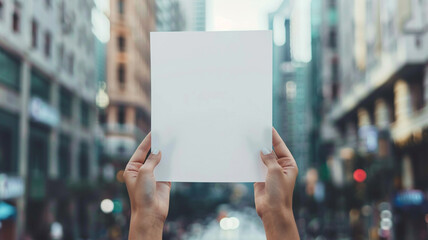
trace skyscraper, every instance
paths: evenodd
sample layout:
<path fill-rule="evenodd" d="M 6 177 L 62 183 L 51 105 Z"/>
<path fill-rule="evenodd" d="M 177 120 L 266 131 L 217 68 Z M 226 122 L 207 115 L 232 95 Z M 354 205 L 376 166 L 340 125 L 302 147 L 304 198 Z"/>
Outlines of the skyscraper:
<path fill-rule="evenodd" d="M 103 158 L 114 160 L 128 160 L 140 142 L 150 129 L 150 31 L 155 30 L 155 4 L 154 0 L 146 0 L 142 1 L 132 0 L 112 0 L 110 3 L 110 40 L 107 46 L 107 93 L 109 97 L 109 104 L 104 113 L 100 118 L 105 134 L 105 139 L 103 147 Z"/>

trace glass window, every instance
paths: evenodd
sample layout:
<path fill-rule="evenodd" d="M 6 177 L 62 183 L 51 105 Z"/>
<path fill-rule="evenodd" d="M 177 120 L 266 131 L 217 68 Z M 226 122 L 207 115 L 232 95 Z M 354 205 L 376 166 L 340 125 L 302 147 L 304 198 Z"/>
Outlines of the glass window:
<path fill-rule="evenodd" d="M 49 140 L 49 133 L 50 133 L 49 129 L 35 124 L 30 124 L 30 129 L 29 152 L 29 173 L 31 177 L 46 177 L 48 172 Z"/>
<path fill-rule="evenodd" d="M 73 75 L 74 71 L 74 54 L 71 53 L 69 56 L 68 63 L 68 71 L 70 75 Z"/>
<path fill-rule="evenodd" d="M 118 6 L 119 12 L 120 14 L 124 14 L 124 0 L 118 0 Z"/>
<path fill-rule="evenodd" d="M 50 57 L 51 53 L 51 34 L 48 32 L 45 33 L 45 38 L 44 53 L 46 57 Z"/>
<path fill-rule="evenodd" d="M 38 32 L 38 25 L 36 21 L 37 20 L 32 20 L 32 46 L 33 48 L 37 48 L 37 44 Z"/>
<path fill-rule="evenodd" d="M 0 20 L 3 19 L 4 5 L 2 0 L 0 0 Z"/>
<path fill-rule="evenodd" d="M 18 151 L 17 153 L 18 145 L 18 116 L 14 115 L 4 112 L 0 110 L 0 172 L 7 173 L 17 173 L 17 157 Z"/>
<path fill-rule="evenodd" d="M 59 169 L 59 177 L 63 179 L 69 178 L 71 174 L 69 173 L 71 173 L 70 168 L 71 170 L 71 152 L 70 148 L 71 144 L 71 138 L 65 134 L 61 134 L 59 138 L 58 158 L 59 164 L 58 163 Z"/>
<path fill-rule="evenodd" d="M 20 30 L 20 17 L 19 12 L 15 11 L 14 12 L 12 16 L 12 27 L 14 32 L 19 32 Z"/>
<path fill-rule="evenodd" d="M 122 87 L 122 90 L 125 86 L 125 77 L 126 79 L 125 65 L 123 64 L 119 64 L 117 72 L 118 77 L 118 81 L 121 89 Z"/>
<path fill-rule="evenodd" d="M 50 85 L 47 79 L 40 74 L 33 71 L 31 74 L 31 95 L 39 97 L 44 100 L 44 101 L 49 102 L 50 98 Z"/>
<path fill-rule="evenodd" d="M 83 143 L 82 142 L 80 150 L 79 163 L 79 176 L 84 179 L 88 178 L 89 176 L 89 160 L 88 153 L 89 153 L 88 149 L 87 144 Z"/>
<path fill-rule="evenodd" d="M 125 107 L 121 106 L 118 109 L 118 123 L 121 124 L 125 124 Z"/>
<path fill-rule="evenodd" d="M 124 52 L 125 50 L 125 45 L 126 47 L 125 43 L 126 44 L 124 36 L 119 36 L 118 39 L 118 47 L 119 51 Z"/>
<path fill-rule="evenodd" d="M 87 127 L 89 127 L 89 109 L 88 105 L 84 102 L 82 100 L 81 107 L 81 122 L 82 126 Z"/>
<path fill-rule="evenodd" d="M 69 118 L 72 116 L 72 94 L 67 90 L 63 88 L 61 88 L 60 91 L 60 111 L 62 116 Z"/>
<path fill-rule="evenodd" d="M 20 85 L 20 64 L 19 59 L 5 52 L 0 49 L 0 82 L 14 88 L 18 90 Z"/>

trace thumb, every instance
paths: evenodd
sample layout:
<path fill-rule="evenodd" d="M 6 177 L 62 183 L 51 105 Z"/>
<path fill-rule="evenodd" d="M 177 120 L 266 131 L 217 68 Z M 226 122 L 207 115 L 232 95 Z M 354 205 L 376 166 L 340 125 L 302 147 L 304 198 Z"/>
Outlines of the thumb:
<path fill-rule="evenodd" d="M 277 160 L 278 159 L 275 153 L 275 152 L 272 151 L 265 147 L 262 150 L 260 153 L 261 158 L 263 162 L 269 170 L 270 169 L 280 167 L 280 166 Z"/>

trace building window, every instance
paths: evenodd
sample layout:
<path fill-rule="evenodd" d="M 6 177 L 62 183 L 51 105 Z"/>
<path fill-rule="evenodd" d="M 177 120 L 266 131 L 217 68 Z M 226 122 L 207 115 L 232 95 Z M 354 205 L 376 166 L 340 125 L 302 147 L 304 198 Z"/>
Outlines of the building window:
<path fill-rule="evenodd" d="M 118 0 L 118 6 L 119 12 L 122 16 L 124 13 L 124 0 Z"/>
<path fill-rule="evenodd" d="M 73 75 L 74 71 L 74 55 L 72 52 L 68 57 L 68 71 L 70 75 Z"/>
<path fill-rule="evenodd" d="M 58 44 L 58 69 L 63 69 L 64 67 L 63 62 L 64 64 L 64 47 L 61 43 L 59 46 Z"/>
<path fill-rule="evenodd" d="M 81 125 L 87 128 L 88 126 L 89 128 L 89 119 L 90 121 L 89 114 L 89 108 L 87 104 L 83 101 L 81 103 Z"/>
<path fill-rule="evenodd" d="M 20 63 L 19 59 L 5 52 L 0 49 L 0 82 L 8 86 L 17 89 L 15 90 L 19 90 L 20 82 Z"/>
<path fill-rule="evenodd" d="M 69 118 L 72 116 L 72 94 L 67 90 L 63 88 L 61 88 L 60 91 L 60 112 L 62 116 Z"/>
<path fill-rule="evenodd" d="M 31 74 L 31 94 L 32 96 L 36 96 L 42 99 L 47 102 L 49 102 L 50 98 L 50 85 L 48 80 L 40 74 L 33 71 Z"/>
<path fill-rule="evenodd" d="M 19 119 L 17 115 L 8 113 L 0 110 L 0 168 L 3 173 L 17 173 L 17 169 L 18 165 L 17 163 L 18 147 L 18 127 Z"/>
<path fill-rule="evenodd" d="M 59 174 L 60 178 L 65 179 L 69 178 L 70 177 L 71 159 L 71 152 L 70 148 L 71 144 L 71 140 L 70 137 L 65 135 L 66 134 L 61 134 L 59 138 L 58 158 L 59 162 L 58 166 L 59 168 Z"/>
<path fill-rule="evenodd" d="M 32 20 L 32 46 L 33 48 L 37 48 L 38 31 L 38 25 L 36 21 L 37 20 Z"/>
<path fill-rule="evenodd" d="M 48 32 L 46 32 L 45 35 L 45 40 L 44 53 L 46 57 L 50 57 L 51 53 L 51 34 Z"/>
<path fill-rule="evenodd" d="M 118 39 L 118 47 L 119 51 L 124 52 L 125 50 L 126 43 L 125 40 L 124 36 L 119 36 Z"/>
<path fill-rule="evenodd" d="M 16 11 L 15 10 L 12 16 L 12 27 L 14 32 L 19 32 L 20 28 L 20 17 L 18 12 Z"/>
<path fill-rule="evenodd" d="M 329 36 L 329 47 L 333 49 L 335 49 L 337 45 L 337 41 L 336 40 L 337 36 L 336 31 L 335 29 L 330 29 Z"/>
<path fill-rule="evenodd" d="M 3 15 L 4 7 L 3 1 L 0 0 L 0 20 L 3 19 Z"/>
<path fill-rule="evenodd" d="M 82 142 L 80 150 L 79 163 L 79 176 L 83 179 L 87 179 L 89 176 L 89 162 L 88 153 L 89 153 L 88 149 L 87 144 L 83 143 Z"/>
<path fill-rule="evenodd" d="M 125 124 L 125 107 L 121 106 L 118 109 L 118 124 Z"/>
<path fill-rule="evenodd" d="M 118 76 L 118 81 L 121 89 L 123 89 L 125 86 L 125 82 L 126 74 L 125 65 L 123 64 L 119 64 L 117 72 Z"/>

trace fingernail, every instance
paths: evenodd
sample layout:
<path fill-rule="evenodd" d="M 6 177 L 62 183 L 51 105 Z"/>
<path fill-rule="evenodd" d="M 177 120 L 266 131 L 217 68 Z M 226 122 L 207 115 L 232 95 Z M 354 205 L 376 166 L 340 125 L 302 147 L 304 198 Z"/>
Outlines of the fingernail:
<path fill-rule="evenodd" d="M 155 155 L 157 155 L 159 152 L 159 150 L 155 148 L 153 149 L 152 149 L 151 153 Z"/>
<path fill-rule="evenodd" d="M 271 150 L 267 149 L 269 148 L 263 147 L 262 151 L 263 155 L 267 155 L 271 153 Z"/>

